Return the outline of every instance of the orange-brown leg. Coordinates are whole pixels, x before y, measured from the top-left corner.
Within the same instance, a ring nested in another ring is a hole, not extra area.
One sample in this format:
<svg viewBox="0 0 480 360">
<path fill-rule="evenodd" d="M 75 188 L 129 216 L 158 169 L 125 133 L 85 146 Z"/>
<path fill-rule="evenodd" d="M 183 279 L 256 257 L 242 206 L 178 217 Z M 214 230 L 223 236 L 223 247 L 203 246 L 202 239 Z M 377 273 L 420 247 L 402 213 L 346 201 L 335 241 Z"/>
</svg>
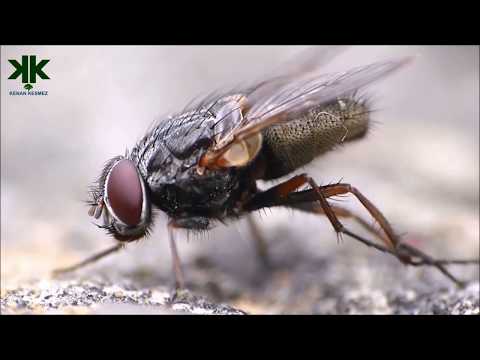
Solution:
<svg viewBox="0 0 480 360">
<path fill-rule="evenodd" d="M 268 244 L 261 232 L 258 225 L 252 215 L 250 213 L 247 217 L 247 221 L 250 228 L 251 235 L 254 243 L 256 253 L 262 265 L 266 268 L 271 268 L 271 259 L 268 250 Z M 373 235 L 388 243 L 388 241 L 383 233 L 377 229 L 371 224 L 362 218 L 345 208 L 334 205 L 330 205 L 336 216 L 340 218 L 353 219 Z M 304 212 L 313 213 L 321 215 L 325 215 L 325 213 L 318 202 L 311 202 L 307 203 L 303 203 L 293 204 L 289 206 L 291 208 L 304 211 Z"/>
<path fill-rule="evenodd" d="M 373 235 L 377 237 L 385 243 L 389 245 L 389 241 L 384 234 L 378 229 L 367 221 L 361 217 L 352 212 L 348 209 L 337 205 L 330 205 L 330 206 L 333 211 L 338 218 L 352 219 L 362 226 L 362 227 Z M 312 213 L 320 215 L 326 215 L 321 205 L 317 202 L 311 202 L 307 203 L 303 203 L 293 204 L 288 207 L 299 210 L 309 213 Z"/>
<path fill-rule="evenodd" d="M 384 216 L 372 203 L 355 188 L 349 184 L 342 183 L 324 186 L 319 187 L 313 179 L 304 174 L 295 177 L 268 190 L 258 194 L 244 207 L 248 211 L 253 211 L 264 207 L 281 206 L 286 206 L 291 207 L 296 204 L 314 202 L 318 202 L 322 210 L 329 220 L 337 233 L 347 235 L 363 243 L 368 246 L 373 247 L 380 251 L 388 253 L 396 257 L 405 264 L 416 266 L 425 265 L 434 266 L 450 279 L 458 285 L 463 285 L 463 283 L 457 279 L 446 269 L 444 265 L 455 264 L 478 264 L 480 260 L 437 260 L 409 245 L 401 242 Z M 380 226 L 385 235 L 379 237 L 384 241 L 386 246 L 380 245 L 372 241 L 366 239 L 352 232 L 348 229 L 340 222 L 331 205 L 328 203 L 327 198 L 348 193 L 353 194 L 367 210 Z M 312 189 L 303 191 L 295 191 L 305 184 L 309 184 Z"/>
</svg>

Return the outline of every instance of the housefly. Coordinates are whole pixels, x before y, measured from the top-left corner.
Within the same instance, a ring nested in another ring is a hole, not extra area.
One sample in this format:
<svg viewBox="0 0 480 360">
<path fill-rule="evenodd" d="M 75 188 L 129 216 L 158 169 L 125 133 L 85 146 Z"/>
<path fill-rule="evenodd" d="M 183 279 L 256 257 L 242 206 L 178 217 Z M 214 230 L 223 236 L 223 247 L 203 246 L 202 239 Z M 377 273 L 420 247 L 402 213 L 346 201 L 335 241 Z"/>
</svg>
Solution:
<svg viewBox="0 0 480 360">
<path fill-rule="evenodd" d="M 71 271 L 101 258 L 120 249 L 127 243 L 144 238 L 153 226 L 154 210 L 159 210 L 168 216 L 169 238 L 176 288 L 184 288 L 184 279 L 174 237 L 175 229 L 198 231 L 210 230 L 216 223 L 226 223 L 268 207 L 285 207 L 326 216 L 338 236 L 346 235 L 380 251 L 393 255 L 405 265 L 432 265 L 457 284 L 462 285 L 445 267 L 450 264 L 478 263 L 478 260 L 438 260 L 401 241 L 381 211 L 356 187 L 343 182 L 321 186 L 307 174 L 296 174 L 299 168 L 338 146 L 364 137 L 370 126 L 371 103 L 359 94 L 359 90 L 403 67 L 413 59 L 407 58 L 378 62 L 354 68 L 344 72 L 328 74 L 319 73 L 320 67 L 339 52 L 338 48 L 322 48 L 312 47 L 271 74 L 250 84 L 223 92 L 215 92 L 181 111 L 155 123 L 141 140 L 127 153 L 109 160 L 91 190 L 89 214 L 97 219 L 103 216 L 103 224 L 97 226 L 104 229 L 118 241 L 117 245 L 74 266 L 57 270 L 57 273 Z M 378 223 L 379 228 L 374 227 L 345 208 L 331 204 L 330 198 L 351 193 Z M 355 219 L 368 230 L 377 241 L 372 241 L 349 230 L 339 219 L 348 217 Z M 256 185 L 259 180 L 267 181 L 288 177 L 290 178 L 266 190 L 260 190 Z M 268 263 L 266 246 L 257 235 L 259 257 Z"/>
</svg>

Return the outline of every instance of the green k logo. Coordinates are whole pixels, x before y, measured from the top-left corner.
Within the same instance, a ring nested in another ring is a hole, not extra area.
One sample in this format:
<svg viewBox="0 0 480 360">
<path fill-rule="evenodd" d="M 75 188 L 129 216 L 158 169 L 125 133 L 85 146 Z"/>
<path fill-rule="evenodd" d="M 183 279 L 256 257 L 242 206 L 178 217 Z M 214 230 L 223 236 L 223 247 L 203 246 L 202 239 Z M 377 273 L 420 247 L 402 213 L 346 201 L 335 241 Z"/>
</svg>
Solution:
<svg viewBox="0 0 480 360">
<path fill-rule="evenodd" d="M 42 60 L 37 64 L 35 54 L 30 56 L 22 56 L 21 64 L 16 60 L 7 60 L 15 67 L 15 71 L 10 75 L 8 79 L 17 79 L 21 74 L 22 78 L 22 83 L 36 83 L 36 79 L 37 75 L 42 79 L 50 79 L 47 75 L 43 70 L 43 67 L 51 60 Z"/>
</svg>

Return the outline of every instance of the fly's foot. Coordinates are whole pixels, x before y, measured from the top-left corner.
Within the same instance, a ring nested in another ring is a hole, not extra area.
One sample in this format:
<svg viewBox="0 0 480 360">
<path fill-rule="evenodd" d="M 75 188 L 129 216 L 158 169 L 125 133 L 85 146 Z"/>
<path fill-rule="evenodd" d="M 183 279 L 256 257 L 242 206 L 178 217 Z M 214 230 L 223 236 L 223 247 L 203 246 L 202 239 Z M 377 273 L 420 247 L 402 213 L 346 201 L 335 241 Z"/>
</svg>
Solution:
<svg viewBox="0 0 480 360">
<path fill-rule="evenodd" d="M 180 303 L 192 303 L 194 302 L 196 298 L 188 289 L 184 288 L 176 288 L 173 293 L 169 300 L 170 305 L 171 304 Z"/>
</svg>

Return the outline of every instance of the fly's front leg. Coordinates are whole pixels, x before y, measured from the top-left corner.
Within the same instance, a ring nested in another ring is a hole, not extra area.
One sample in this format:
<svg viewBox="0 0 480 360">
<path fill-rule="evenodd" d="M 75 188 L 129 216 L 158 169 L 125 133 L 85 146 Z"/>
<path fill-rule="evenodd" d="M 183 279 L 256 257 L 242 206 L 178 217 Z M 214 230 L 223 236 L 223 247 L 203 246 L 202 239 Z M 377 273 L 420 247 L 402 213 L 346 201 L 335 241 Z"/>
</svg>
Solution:
<svg viewBox="0 0 480 360">
<path fill-rule="evenodd" d="M 175 283 L 175 289 L 180 290 L 185 288 L 184 274 L 182 269 L 180 257 L 179 257 L 177 248 L 174 234 L 175 228 L 175 223 L 171 222 L 168 225 L 169 240 L 169 244 L 171 253 L 172 263 L 172 270 L 174 275 Z"/>
<path fill-rule="evenodd" d="M 184 273 L 182 269 L 181 261 L 179 256 L 176 244 L 175 235 L 175 230 L 178 229 L 203 230 L 208 230 L 210 227 L 210 223 L 208 218 L 200 217 L 190 217 L 188 218 L 183 218 L 171 219 L 168 224 L 169 242 L 172 260 L 172 269 L 174 276 L 175 284 L 175 288 L 177 291 L 185 289 L 185 280 Z"/>
<path fill-rule="evenodd" d="M 69 273 L 84 267 L 97 261 L 107 256 L 124 248 L 126 246 L 122 243 L 121 243 L 114 246 L 96 254 L 76 264 L 67 267 L 56 269 L 52 272 L 52 276 L 57 276 L 61 274 Z"/>
</svg>

